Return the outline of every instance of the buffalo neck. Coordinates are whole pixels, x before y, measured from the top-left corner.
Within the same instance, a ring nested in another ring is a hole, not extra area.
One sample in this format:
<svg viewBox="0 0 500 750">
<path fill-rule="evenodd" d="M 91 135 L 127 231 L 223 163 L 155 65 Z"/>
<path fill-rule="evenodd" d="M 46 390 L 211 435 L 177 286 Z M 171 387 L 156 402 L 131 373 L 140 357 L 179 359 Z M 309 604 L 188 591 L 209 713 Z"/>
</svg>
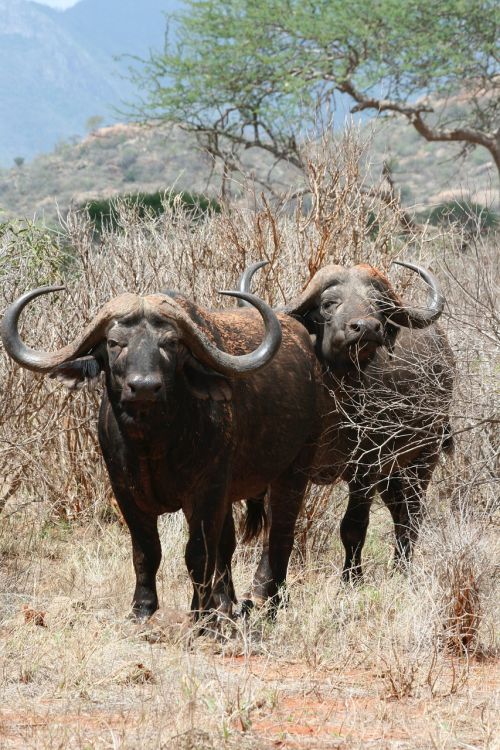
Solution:
<svg viewBox="0 0 500 750">
<path fill-rule="evenodd" d="M 338 364 L 334 366 L 323 364 L 322 368 L 323 374 L 323 381 L 330 389 L 335 390 L 340 386 L 344 386 L 361 387 L 364 382 L 364 371 L 355 366 L 354 364 L 345 362 L 345 364 Z"/>
</svg>

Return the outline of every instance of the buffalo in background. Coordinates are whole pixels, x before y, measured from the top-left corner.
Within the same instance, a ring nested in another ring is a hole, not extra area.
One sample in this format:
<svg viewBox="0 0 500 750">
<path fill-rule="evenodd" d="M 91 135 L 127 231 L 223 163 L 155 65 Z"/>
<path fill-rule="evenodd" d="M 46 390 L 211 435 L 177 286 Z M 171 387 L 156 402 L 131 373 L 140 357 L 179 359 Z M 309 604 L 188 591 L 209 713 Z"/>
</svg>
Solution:
<svg viewBox="0 0 500 750">
<path fill-rule="evenodd" d="M 349 502 L 339 530 L 346 554 L 342 578 L 353 581 L 362 577 L 361 556 L 368 526 L 370 509 L 375 493 L 379 493 L 392 515 L 395 531 L 395 562 L 399 565 L 409 562 L 418 533 L 426 490 L 441 451 L 451 451 L 452 440 L 448 414 L 452 396 L 454 360 L 445 334 L 435 323 L 443 311 L 444 299 L 434 276 L 416 264 L 398 262 L 419 274 L 429 287 L 429 305 L 423 309 L 405 305 L 384 275 L 373 267 L 363 264 L 352 267 L 328 265 L 316 273 L 302 293 L 280 310 L 301 323 L 310 335 L 321 367 L 327 403 L 323 408 L 325 416 L 321 438 L 308 477 L 317 484 L 330 484 L 341 478 L 349 484 Z M 266 599 L 270 572 L 267 542 L 254 580 L 252 599 Z M 248 267 L 240 281 L 240 290 L 248 292 L 253 275 L 265 262 Z M 262 496 L 251 501 L 264 502 Z"/>
<path fill-rule="evenodd" d="M 266 304 L 254 296 L 235 292 L 225 293 L 245 299 L 257 308 L 265 323 L 264 338 L 261 319 L 255 310 L 208 311 L 182 298 L 159 294 L 142 297 L 126 293 L 108 302 L 73 342 L 53 353 L 36 351 L 23 344 L 18 331 L 18 319 L 25 306 L 37 297 L 63 287 L 43 287 L 24 294 L 9 307 L 2 322 L 2 338 L 7 353 L 22 367 L 60 379 L 71 388 L 104 374 L 105 384 L 99 415 L 99 440 L 114 492 L 131 534 L 136 582 L 132 611 L 135 618 L 146 619 L 157 609 L 156 575 L 162 554 L 156 519 L 162 514 L 183 510 L 190 530 L 184 558 L 194 587 L 191 607 L 196 616 L 217 608 L 229 614 L 236 599 L 231 574 L 231 559 L 236 545 L 231 503 L 270 490 L 273 522 L 269 533 L 268 560 L 271 576 L 267 592 L 273 597 L 284 582 L 293 541 L 295 520 L 307 485 L 306 471 L 318 441 L 317 392 L 322 386 L 321 373 L 305 327 L 288 316 L 280 316 L 284 339 L 277 316 Z M 250 505 L 247 527 L 248 537 L 259 528 L 259 514 L 252 516 Z"/>
</svg>

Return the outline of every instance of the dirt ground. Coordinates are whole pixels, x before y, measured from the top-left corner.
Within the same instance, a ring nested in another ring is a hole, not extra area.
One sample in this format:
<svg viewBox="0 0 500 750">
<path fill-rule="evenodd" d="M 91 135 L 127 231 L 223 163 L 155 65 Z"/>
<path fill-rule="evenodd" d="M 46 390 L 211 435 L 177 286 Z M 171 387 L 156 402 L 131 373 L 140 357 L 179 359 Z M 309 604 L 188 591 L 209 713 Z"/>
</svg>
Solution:
<svg viewBox="0 0 500 750">
<path fill-rule="evenodd" d="M 189 585 L 182 561 L 183 530 L 180 518 L 168 518 L 162 532 L 164 559 L 160 572 L 160 599 L 166 606 L 149 626 L 137 626 L 126 619 L 133 581 L 127 532 L 117 524 L 68 527 L 7 513 L 1 537 L 2 585 L 0 631 L 0 673 L 1 677 L 0 746 L 4 750 L 31 749 L 158 748 L 178 750 L 297 748 L 370 748 L 398 750 L 418 748 L 496 748 L 500 665 L 491 647 L 492 620 L 485 599 L 482 647 L 474 657 L 450 657 L 427 634 L 432 626 L 428 578 L 406 580 L 386 574 L 390 526 L 385 516 L 375 519 L 374 532 L 366 550 L 370 582 L 355 590 L 339 585 L 340 550 L 334 544 L 323 565 L 305 572 L 295 561 L 290 578 L 291 603 L 273 625 L 258 615 L 249 625 L 224 626 L 217 636 L 193 637 L 177 614 L 189 600 Z M 238 552 L 234 577 L 241 592 L 255 561 L 250 553 Z M 417 567 L 425 563 L 425 538 Z"/>
<path fill-rule="evenodd" d="M 498 660 L 470 664 L 467 688 L 458 696 L 447 695 L 430 700 L 426 697 L 398 699 L 385 694 L 382 677 L 368 669 L 349 670 L 340 675 L 317 669 L 313 676 L 304 661 L 285 662 L 272 666 L 266 657 L 220 657 L 210 662 L 221 682 L 243 679 L 252 682 L 265 697 L 239 710 L 229 723 L 227 743 L 222 737 L 215 738 L 202 729 L 193 728 L 164 740 L 161 724 L 157 727 L 158 736 L 140 740 L 142 747 L 207 748 L 242 746 L 252 748 L 442 748 L 496 748 L 498 741 L 495 708 L 492 697 L 499 687 Z M 116 705 L 113 711 L 83 700 L 74 705 L 62 699 L 45 698 L 35 701 L 31 706 L 3 707 L 0 711 L 0 746 L 5 748 L 78 747 L 134 747 L 134 736 L 139 740 L 144 722 L 151 718 L 144 715 L 151 697 L 145 689 L 139 705 Z"/>
</svg>

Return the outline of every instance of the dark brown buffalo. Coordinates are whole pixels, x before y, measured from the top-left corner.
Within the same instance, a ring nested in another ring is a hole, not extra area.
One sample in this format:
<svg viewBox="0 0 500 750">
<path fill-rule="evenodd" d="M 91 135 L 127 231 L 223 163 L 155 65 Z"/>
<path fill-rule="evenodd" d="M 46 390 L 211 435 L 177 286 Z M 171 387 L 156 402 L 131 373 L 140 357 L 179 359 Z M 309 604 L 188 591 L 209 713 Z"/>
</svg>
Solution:
<svg viewBox="0 0 500 750">
<path fill-rule="evenodd" d="M 287 316 L 281 316 L 283 345 L 279 319 L 266 304 L 252 295 L 228 292 L 251 302 L 265 321 L 265 335 L 260 317 L 254 309 L 222 312 L 207 311 L 181 298 L 160 294 L 143 297 L 127 293 L 108 302 L 74 341 L 55 353 L 31 350 L 20 339 L 17 322 L 24 307 L 39 295 L 58 290 L 62 287 L 44 287 L 27 293 L 9 307 L 2 322 L 2 339 L 7 353 L 23 367 L 61 379 L 72 388 L 104 372 L 105 384 L 99 416 L 99 438 L 114 492 L 131 534 L 136 582 L 132 614 L 144 620 L 157 609 L 156 575 L 162 552 L 156 523 L 159 515 L 183 509 L 190 530 L 184 558 L 194 586 L 192 609 L 196 614 L 218 608 L 230 613 L 235 597 L 231 576 L 231 560 L 235 545 L 231 503 L 258 494 L 270 485 L 274 514 L 269 543 L 270 595 L 274 595 L 284 581 L 293 539 L 294 522 L 308 481 L 303 468 L 310 463 L 317 432 L 316 391 L 322 379 L 309 337 L 303 326 Z M 249 532 L 259 527 L 255 517 L 249 521 Z"/>
<path fill-rule="evenodd" d="M 301 294 L 281 310 L 302 323 L 312 337 L 328 394 L 322 434 L 309 476 L 314 483 L 329 484 L 341 478 L 349 483 L 349 503 L 340 528 L 345 554 L 343 578 L 348 581 L 362 576 L 361 555 L 368 526 L 370 506 L 377 490 L 391 512 L 396 536 L 395 559 L 397 564 L 409 562 L 417 535 L 427 486 L 442 450 L 451 449 L 452 441 L 448 415 L 453 385 L 453 357 L 445 335 L 435 323 L 443 311 L 444 299 L 432 274 L 412 263 L 399 263 L 418 273 L 429 284 L 429 301 L 426 308 L 412 308 L 402 302 L 385 276 L 367 264 L 350 267 L 330 265 L 318 271 Z M 254 583 L 254 596 L 265 597 L 269 567 L 265 549 Z M 248 268 L 240 281 L 240 289 L 247 292 L 253 275 L 263 262 Z"/>
</svg>

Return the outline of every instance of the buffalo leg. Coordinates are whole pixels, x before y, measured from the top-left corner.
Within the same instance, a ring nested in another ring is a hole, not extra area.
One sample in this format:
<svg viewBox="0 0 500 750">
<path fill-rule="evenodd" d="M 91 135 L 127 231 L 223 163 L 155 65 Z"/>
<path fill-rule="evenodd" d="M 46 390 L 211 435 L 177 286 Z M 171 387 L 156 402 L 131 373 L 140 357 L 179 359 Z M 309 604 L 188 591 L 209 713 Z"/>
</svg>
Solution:
<svg viewBox="0 0 500 750">
<path fill-rule="evenodd" d="M 232 510 L 231 508 L 226 515 L 222 529 L 217 552 L 217 557 L 213 595 L 218 611 L 230 617 L 232 613 L 232 604 L 237 602 L 232 576 L 232 569 L 231 567 L 232 557 L 236 547 L 236 540 L 234 522 Z"/>
<path fill-rule="evenodd" d="M 251 593 L 248 595 L 248 599 L 243 604 L 244 607 L 251 607 L 255 604 L 259 606 L 263 605 L 269 597 L 269 588 L 273 577 L 269 561 L 269 530 L 272 525 L 272 511 L 268 499 L 263 499 L 267 506 L 266 513 L 268 520 L 268 527 L 263 536 L 263 545 L 260 559 L 252 581 Z"/>
<path fill-rule="evenodd" d="M 215 608 L 212 585 L 217 559 L 217 552 L 223 526 L 229 512 L 224 508 L 224 501 L 221 497 L 219 502 L 212 496 L 199 506 L 204 512 L 194 512 L 188 520 L 189 530 L 189 536 L 185 552 L 185 562 L 193 584 L 194 591 L 191 606 L 195 619 Z"/>
<path fill-rule="evenodd" d="M 254 579 L 252 590 L 252 600 L 262 604 L 268 598 L 271 602 L 274 612 L 281 602 L 281 593 L 285 584 L 289 560 L 293 547 L 295 526 L 302 504 L 307 482 L 307 478 L 304 473 L 298 470 L 293 470 L 290 474 L 284 475 L 270 486 L 270 527 L 268 536 L 264 543 L 262 554 Z"/>
<path fill-rule="evenodd" d="M 395 544 L 394 561 L 395 567 L 405 568 L 411 560 L 414 544 L 417 538 L 421 517 L 421 502 L 419 488 L 415 487 L 416 478 L 404 477 L 398 474 L 389 478 L 385 489 L 381 491 L 381 495 L 389 510 L 393 519 L 395 535 Z"/>
<path fill-rule="evenodd" d="M 345 560 L 343 569 L 342 578 L 345 582 L 354 582 L 363 578 L 361 557 L 369 522 L 369 515 L 375 489 L 374 485 L 367 483 L 367 485 L 359 483 L 353 480 L 349 484 L 349 498 L 348 505 L 340 526 L 340 533 L 345 552 Z"/>
<path fill-rule="evenodd" d="M 423 463 L 417 467 L 404 469 L 404 473 L 392 475 L 380 493 L 393 518 L 395 533 L 395 546 L 394 563 L 396 567 L 404 568 L 411 562 L 414 546 L 417 540 L 422 518 L 422 508 L 425 495 L 435 465 L 435 461 L 431 463 Z"/>
<path fill-rule="evenodd" d="M 136 579 L 136 584 L 133 599 L 131 616 L 135 619 L 145 622 L 158 608 L 158 600 L 156 586 L 156 576 L 161 560 L 161 545 L 157 525 L 157 517 L 146 515 L 134 508 L 118 502 L 131 534 L 133 553 L 133 562 Z"/>
</svg>

